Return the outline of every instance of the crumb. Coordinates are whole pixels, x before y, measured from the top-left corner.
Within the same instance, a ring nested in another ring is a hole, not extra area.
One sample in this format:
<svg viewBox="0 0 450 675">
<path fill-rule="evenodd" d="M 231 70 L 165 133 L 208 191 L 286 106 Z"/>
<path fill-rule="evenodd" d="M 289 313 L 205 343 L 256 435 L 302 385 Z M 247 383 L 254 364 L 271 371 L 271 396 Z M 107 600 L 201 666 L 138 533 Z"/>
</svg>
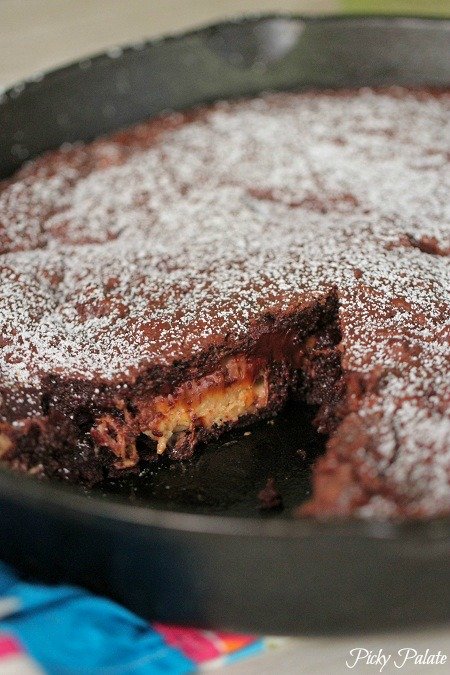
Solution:
<svg viewBox="0 0 450 675">
<path fill-rule="evenodd" d="M 275 485 L 274 477 L 269 477 L 265 486 L 258 494 L 259 505 L 259 509 L 264 511 L 268 510 L 283 509 L 283 502 L 282 497 Z"/>
</svg>

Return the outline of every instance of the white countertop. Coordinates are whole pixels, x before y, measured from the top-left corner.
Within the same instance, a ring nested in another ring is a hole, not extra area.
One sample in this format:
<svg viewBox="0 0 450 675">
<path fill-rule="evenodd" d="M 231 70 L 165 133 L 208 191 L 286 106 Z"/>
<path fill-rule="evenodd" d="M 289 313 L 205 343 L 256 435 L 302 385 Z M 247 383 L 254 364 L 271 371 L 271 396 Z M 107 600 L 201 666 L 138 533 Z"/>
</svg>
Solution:
<svg viewBox="0 0 450 675">
<path fill-rule="evenodd" d="M 118 44 L 136 41 L 140 39 L 196 26 L 210 21 L 245 12 L 286 11 L 301 13 L 326 11 L 339 12 L 340 0 L 0 0 L 0 84 L 5 86 L 32 74 Z M 448 629 L 439 629 L 383 636 L 365 635 L 348 638 L 298 638 L 285 642 L 263 655 L 227 668 L 225 672 L 246 675 L 298 674 L 309 673 L 336 675 L 343 673 L 379 673 L 381 667 L 361 662 L 351 669 L 346 666 L 346 660 L 352 665 L 356 657 L 350 655 L 350 650 L 360 648 L 377 653 L 382 650 L 383 655 L 392 655 L 382 673 L 450 673 L 450 637 Z M 445 665 L 414 665 L 410 661 L 399 669 L 392 662 L 402 663 L 397 650 L 410 647 L 416 649 L 418 653 L 436 653 L 440 650 L 449 657 Z"/>
<path fill-rule="evenodd" d="M 239 14 L 275 11 L 279 12 L 316 13 L 323 11 L 339 12 L 339 0 L 103 0 L 0 0 L 0 84 L 7 85 L 33 73 L 103 50 L 109 47 L 186 29 Z"/>
<path fill-rule="evenodd" d="M 314 638 L 310 637 L 296 638 L 280 645 L 258 657 L 226 668 L 226 673 L 233 675 L 338 675 L 364 674 L 368 675 L 380 673 L 381 665 L 368 665 L 365 658 L 367 651 L 382 664 L 385 656 L 388 660 L 381 671 L 382 675 L 391 675 L 395 673 L 402 675 L 433 675 L 442 675 L 450 673 L 450 639 L 448 627 L 426 631 L 404 632 L 388 635 L 363 635 L 341 638 Z M 418 655 L 425 655 L 427 650 L 429 655 L 436 655 L 440 652 L 448 657 L 446 663 L 439 665 L 414 665 L 412 657 L 415 653 L 406 649 L 416 650 Z M 361 656 L 355 666 L 358 654 Z"/>
</svg>

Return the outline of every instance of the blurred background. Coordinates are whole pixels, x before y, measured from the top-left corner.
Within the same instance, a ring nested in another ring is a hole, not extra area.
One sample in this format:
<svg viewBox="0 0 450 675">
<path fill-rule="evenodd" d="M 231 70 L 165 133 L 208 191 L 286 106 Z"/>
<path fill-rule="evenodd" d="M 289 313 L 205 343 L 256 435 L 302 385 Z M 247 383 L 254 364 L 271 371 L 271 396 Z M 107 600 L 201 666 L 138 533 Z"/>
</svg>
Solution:
<svg viewBox="0 0 450 675">
<path fill-rule="evenodd" d="M 163 34 L 187 29 L 234 15 L 274 11 L 312 14 L 335 13 L 385 13 L 450 16 L 450 0 L 0 0 L 0 85 L 4 87 L 29 75 L 101 50 L 117 45 Z"/>
</svg>

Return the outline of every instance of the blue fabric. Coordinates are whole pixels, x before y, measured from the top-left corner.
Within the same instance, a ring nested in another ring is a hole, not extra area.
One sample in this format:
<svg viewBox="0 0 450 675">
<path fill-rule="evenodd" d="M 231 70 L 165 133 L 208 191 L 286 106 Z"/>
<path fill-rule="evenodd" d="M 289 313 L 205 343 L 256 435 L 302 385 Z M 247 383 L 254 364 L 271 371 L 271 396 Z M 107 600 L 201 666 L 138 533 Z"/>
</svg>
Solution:
<svg viewBox="0 0 450 675">
<path fill-rule="evenodd" d="M 163 640 L 148 623 L 111 601 L 91 595 L 77 587 L 63 586 L 54 587 L 20 582 L 7 566 L 0 564 L 0 630 L 13 634 L 47 673 L 58 675 L 86 674 L 119 675 L 123 674 L 144 675 L 163 674 L 174 675 L 194 672 L 197 667 L 178 650 L 165 645 Z M 11 598 L 17 602 L 16 608 L 8 602 Z"/>
</svg>

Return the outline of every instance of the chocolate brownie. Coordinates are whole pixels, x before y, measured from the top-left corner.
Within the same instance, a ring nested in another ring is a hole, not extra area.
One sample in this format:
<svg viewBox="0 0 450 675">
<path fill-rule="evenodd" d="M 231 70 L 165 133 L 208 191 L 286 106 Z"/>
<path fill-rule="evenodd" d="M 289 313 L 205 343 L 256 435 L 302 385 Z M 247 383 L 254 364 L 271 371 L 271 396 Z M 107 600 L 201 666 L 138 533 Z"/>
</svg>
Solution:
<svg viewBox="0 0 450 675">
<path fill-rule="evenodd" d="M 315 463 L 313 498 L 300 509 L 300 514 L 427 517 L 450 512 L 450 240 L 449 185 L 450 91 L 392 89 L 272 94 L 237 102 L 222 102 L 185 113 L 170 113 L 92 143 L 65 146 L 30 162 L 0 186 L 0 453 L 3 463 L 39 476 L 91 483 L 138 468 L 164 452 L 174 459 L 189 457 L 198 443 L 229 429 L 275 413 L 291 395 L 318 407 L 316 426 L 328 436 L 326 454 Z"/>
</svg>

